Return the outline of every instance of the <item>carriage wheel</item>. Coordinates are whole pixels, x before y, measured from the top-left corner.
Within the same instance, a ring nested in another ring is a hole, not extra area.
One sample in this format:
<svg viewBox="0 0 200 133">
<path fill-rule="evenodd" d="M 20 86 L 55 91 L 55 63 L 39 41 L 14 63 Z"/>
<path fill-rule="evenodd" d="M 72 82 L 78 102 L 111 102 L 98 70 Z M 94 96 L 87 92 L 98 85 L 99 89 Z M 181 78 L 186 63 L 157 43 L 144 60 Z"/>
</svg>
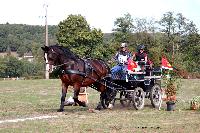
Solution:
<svg viewBox="0 0 200 133">
<path fill-rule="evenodd" d="M 144 108 L 144 101 L 145 97 L 143 89 L 141 87 L 137 87 L 137 89 L 136 87 L 133 93 L 133 99 L 132 97 L 133 101 L 132 99 L 133 103 L 133 107 L 134 106 L 136 110 L 140 110 Z"/>
<path fill-rule="evenodd" d="M 162 98 L 162 93 L 160 85 L 156 84 L 151 88 L 150 95 L 150 97 L 151 103 L 154 108 L 159 108 Z"/>
<path fill-rule="evenodd" d="M 120 94 L 120 102 L 123 107 L 129 107 L 131 102 L 131 99 L 129 98 L 130 96 L 129 95 L 131 94 L 128 94 L 132 92 L 128 92 L 122 91 Z"/>
</svg>

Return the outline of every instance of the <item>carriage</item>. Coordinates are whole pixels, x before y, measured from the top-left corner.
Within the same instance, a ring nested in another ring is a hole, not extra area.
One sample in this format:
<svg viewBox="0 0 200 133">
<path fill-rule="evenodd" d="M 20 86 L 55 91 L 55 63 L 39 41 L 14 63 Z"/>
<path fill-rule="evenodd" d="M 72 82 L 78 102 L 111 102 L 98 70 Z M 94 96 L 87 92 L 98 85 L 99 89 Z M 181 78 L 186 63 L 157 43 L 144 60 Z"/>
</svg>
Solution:
<svg viewBox="0 0 200 133">
<path fill-rule="evenodd" d="M 133 106 L 137 109 L 142 109 L 144 106 L 144 99 L 145 97 L 150 99 L 153 107 L 158 107 L 160 103 L 161 99 L 161 74 L 160 69 L 149 69 L 149 66 L 141 62 L 137 64 L 143 69 L 136 71 L 128 71 L 117 73 L 119 74 L 109 76 L 110 71 L 109 67 L 103 60 L 97 59 L 84 59 L 80 58 L 75 54 L 67 48 L 62 46 L 57 45 L 53 45 L 48 47 L 41 47 L 44 52 L 48 56 L 45 56 L 45 60 L 50 66 L 54 65 L 56 69 L 57 67 L 58 74 L 62 82 L 62 91 L 60 107 L 57 111 L 64 111 L 64 104 L 68 87 L 69 86 L 73 86 L 74 91 L 74 95 L 73 97 L 75 104 L 86 107 L 86 103 L 83 102 L 78 99 L 78 95 L 81 87 L 85 87 L 90 86 L 94 88 L 100 92 L 100 101 L 97 107 L 101 107 L 106 108 L 117 100 L 120 100 L 120 102 L 123 106 L 133 103 Z M 119 98 L 117 97 L 119 93 Z"/>
<path fill-rule="evenodd" d="M 113 75 L 110 76 L 112 77 L 108 79 L 108 82 L 110 82 L 108 89 L 113 89 L 116 93 L 115 100 L 114 98 L 113 105 L 117 99 L 118 100 L 119 100 L 122 106 L 128 106 L 133 105 L 135 109 L 139 110 L 144 108 L 144 104 L 145 98 L 148 98 L 151 102 L 152 106 L 155 108 L 159 108 L 161 101 L 162 92 L 161 89 L 161 68 L 157 67 L 150 69 L 149 65 L 146 65 L 146 63 L 141 61 L 142 62 L 137 62 L 139 68 L 143 68 L 142 70 L 140 69 L 137 71 L 129 71 L 131 70 L 123 71 L 119 72 Z"/>
</svg>

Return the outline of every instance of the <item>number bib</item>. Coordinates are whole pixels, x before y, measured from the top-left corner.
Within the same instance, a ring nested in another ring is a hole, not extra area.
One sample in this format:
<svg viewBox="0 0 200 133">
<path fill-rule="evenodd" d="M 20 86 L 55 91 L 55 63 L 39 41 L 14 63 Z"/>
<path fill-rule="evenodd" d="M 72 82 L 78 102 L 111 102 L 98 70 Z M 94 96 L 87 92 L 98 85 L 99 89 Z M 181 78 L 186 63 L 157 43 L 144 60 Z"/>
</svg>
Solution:
<svg viewBox="0 0 200 133">
<path fill-rule="evenodd" d="M 128 62 L 128 56 L 126 55 L 127 56 L 121 55 L 119 54 L 118 58 L 118 62 L 123 64 Z"/>
</svg>

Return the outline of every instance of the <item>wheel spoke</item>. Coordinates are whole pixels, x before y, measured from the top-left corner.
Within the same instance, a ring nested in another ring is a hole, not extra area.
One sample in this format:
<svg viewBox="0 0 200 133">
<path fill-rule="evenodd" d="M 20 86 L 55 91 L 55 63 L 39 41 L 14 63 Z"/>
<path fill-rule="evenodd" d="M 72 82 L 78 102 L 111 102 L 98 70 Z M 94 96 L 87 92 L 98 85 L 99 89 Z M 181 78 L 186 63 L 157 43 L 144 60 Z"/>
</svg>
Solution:
<svg viewBox="0 0 200 133">
<path fill-rule="evenodd" d="M 136 88 L 135 89 L 133 95 L 133 103 L 134 107 L 138 110 L 138 109 L 142 109 L 144 106 L 144 92 L 142 88 L 138 87 Z"/>
<path fill-rule="evenodd" d="M 161 98 L 161 90 L 160 85 L 156 84 L 151 88 L 150 96 L 151 104 L 154 105 L 152 106 L 156 108 L 160 106 L 159 105 Z"/>
</svg>

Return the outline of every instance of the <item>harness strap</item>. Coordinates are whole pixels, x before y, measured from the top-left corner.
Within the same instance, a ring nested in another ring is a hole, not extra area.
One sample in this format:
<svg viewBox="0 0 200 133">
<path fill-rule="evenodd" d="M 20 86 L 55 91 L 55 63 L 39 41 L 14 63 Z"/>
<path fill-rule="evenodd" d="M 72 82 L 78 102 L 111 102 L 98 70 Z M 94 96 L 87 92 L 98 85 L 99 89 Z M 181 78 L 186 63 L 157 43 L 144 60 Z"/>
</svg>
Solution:
<svg viewBox="0 0 200 133">
<path fill-rule="evenodd" d="M 77 70 L 67 69 L 69 70 L 65 70 L 65 74 L 77 74 L 81 76 L 83 76 L 87 78 L 89 78 L 97 82 L 99 82 L 101 81 L 97 79 L 90 76 L 86 75 L 86 73 L 81 72 Z"/>
<path fill-rule="evenodd" d="M 87 75 L 83 72 L 81 72 L 77 70 L 68 69 L 63 71 L 67 74 L 77 74 L 82 76 L 86 76 Z"/>
<path fill-rule="evenodd" d="M 89 70 L 93 71 L 91 72 L 95 72 L 95 73 L 98 77 L 99 78 L 101 79 L 101 77 L 97 71 L 99 71 L 94 67 L 90 64 L 90 63 L 86 61 L 86 63 L 89 63 L 87 65 L 89 66 Z M 98 59 L 97 61 L 101 64 Z M 86 72 L 86 74 L 87 74 L 87 73 Z"/>
<path fill-rule="evenodd" d="M 93 69 L 93 68 L 87 60 L 87 59 L 82 60 L 84 61 L 85 66 L 83 67 L 85 67 L 84 72 L 85 70 L 85 76 L 87 76 Z"/>
</svg>

